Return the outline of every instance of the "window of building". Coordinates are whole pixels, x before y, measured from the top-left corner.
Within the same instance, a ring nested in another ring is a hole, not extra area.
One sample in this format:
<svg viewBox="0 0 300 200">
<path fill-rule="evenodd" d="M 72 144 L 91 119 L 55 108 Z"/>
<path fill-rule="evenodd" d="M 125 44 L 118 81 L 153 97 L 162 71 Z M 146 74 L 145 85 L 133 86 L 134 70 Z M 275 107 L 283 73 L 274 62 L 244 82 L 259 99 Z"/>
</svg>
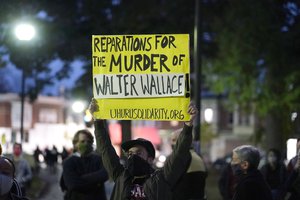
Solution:
<svg viewBox="0 0 300 200">
<path fill-rule="evenodd" d="M 58 121 L 58 114 L 56 110 L 57 109 L 46 108 L 42 108 L 41 110 L 40 108 L 39 117 L 39 122 L 48 123 L 57 123 Z"/>
</svg>

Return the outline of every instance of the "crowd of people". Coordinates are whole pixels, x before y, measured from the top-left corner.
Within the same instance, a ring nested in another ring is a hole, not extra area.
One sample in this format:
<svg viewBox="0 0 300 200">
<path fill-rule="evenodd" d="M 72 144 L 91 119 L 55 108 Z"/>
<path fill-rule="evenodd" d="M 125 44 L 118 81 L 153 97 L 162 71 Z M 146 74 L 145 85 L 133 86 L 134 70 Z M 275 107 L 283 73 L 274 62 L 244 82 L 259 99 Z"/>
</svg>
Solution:
<svg viewBox="0 0 300 200">
<path fill-rule="evenodd" d="M 66 148 L 67 147 L 63 147 L 63 149 L 60 153 L 58 150 L 56 146 L 54 144 L 51 149 L 47 147 L 43 150 L 40 149 L 39 146 L 37 146 L 33 153 L 34 163 L 34 168 L 35 172 L 39 172 L 41 163 L 45 163 L 49 169 L 49 170 L 51 173 L 55 173 L 56 171 L 56 166 L 58 163 L 59 159 L 63 161 L 64 159 L 68 157 L 70 153 Z"/>
<path fill-rule="evenodd" d="M 111 142 L 109 135 L 106 121 L 101 119 L 94 119 L 94 135 L 86 129 L 76 131 L 73 140 L 73 150 L 71 154 L 64 148 L 63 152 L 58 152 L 56 147 L 42 151 L 37 147 L 33 155 L 35 163 L 33 170 L 38 173 L 42 155 L 49 169 L 54 169 L 60 155 L 62 159 L 62 172 L 59 185 L 64 193 L 64 200 L 107 200 L 105 185 L 106 180 L 112 180 L 114 183 L 112 192 L 110 196 L 110 200 L 206 200 L 211 198 L 206 193 L 206 180 L 208 176 L 208 167 L 201 155 L 197 154 L 192 146 L 192 136 L 193 122 L 199 110 L 191 103 L 186 111 L 190 116 L 190 120 L 183 123 L 183 127 L 179 130 L 174 131 L 171 136 L 172 152 L 167 158 L 162 168 L 155 168 L 153 164 L 156 154 L 154 145 L 148 140 L 141 138 L 125 141 L 121 145 L 126 161 L 122 162 Z M 291 159 L 287 166 L 283 161 L 283 157 L 278 149 L 274 148 L 268 150 L 266 156 L 266 162 L 260 167 L 261 153 L 254 145 L 243 145 L 235 147 L 232 151 L 231 162 L 223 168 L 217 184 L 223 200 L 300 200 L 300 142 L 298 138 L 297 145 L 298 155 Z M 13 147 L 13 155 L 9 157 L 3 155 L 0 147 L 0 199 L 7 200 L 21 199 L 26 200 L 26 186 L 32 178 L 33 173 L 29 164 L 22 155 L 22 145 L 16 142 Z M 96 101 L 92 99 L 89 109 L 92 115 L 100 109 Z M 96 148 L 92 145 L 96 142 Z"/>
<path fill-rule="evenodd" d="M 267 152 L 264 164 L 259 167 L 259 163 L 261 162 L 261 156 L 257 148 L 245 145 L 237 147 L 233 151 L 231 163 L 229 163 L 222 169 L 220 177 L 218 181 L 218 187 L 223 200 L 236 199 L 259 199 L 282 200 L 300 200 L 300 177 L 299 173 L 300 169 L 300 138 L 297 141 L 297 155 L 289 161 L 287 165 L 285 164 L 280 151 L 275 148 L 270 148 Z"/>
</svg>

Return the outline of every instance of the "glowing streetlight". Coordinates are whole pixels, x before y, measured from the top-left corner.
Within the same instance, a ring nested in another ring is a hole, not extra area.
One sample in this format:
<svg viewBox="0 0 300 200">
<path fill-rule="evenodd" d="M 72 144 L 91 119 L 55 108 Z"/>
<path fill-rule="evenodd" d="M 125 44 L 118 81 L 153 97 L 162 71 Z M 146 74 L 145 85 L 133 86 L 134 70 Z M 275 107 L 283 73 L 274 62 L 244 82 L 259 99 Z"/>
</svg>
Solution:
<svg viewBox="0 0 300 200">
<path fill-rule="evenodd" d="M 32 24 L 27 24 L 23 23 L 25 24 L 18 24 L 15 28 L 15 36 L 16 36 L 18 40 L 25 41 L 29 41 L 33 39 L 36 33 L 35 30 L 34 26 L 30 25 Z M 23 141 L 24 131 L 24 125 L 23 127 L 24 121 L 24 109 L 25 91 L 25 78 L 26 80 L 24 69 L 22 73 L 21 90 L 21 121 L 20 130 L 21 138 L 21 142 Z"/>
<path fill-rule="evenodd" d="M 73 112 L 72 115 L 73 121 L 77 124 L 83 124 L 85 121 L 84 116 L 86 108 L 86 103 L 82 101 L 78 100 L 76 101 L 75 101 L 71 104 L 71 108 Z"/>
<path fill-rule="evenodd" d="M 85 108 L 85 104 L 81 101 L 75 101 L 72 105 L 72 110 L 76 113 L 82 113 L 83 112 Z"/>
<path fill-rule="evenodd" d="M 35 34 L 36 34 L 35 29 L 31 24 L 21 24 L 17 25 L 15 29 L 15 33 L 16 37 L 20 40 L 29 41 L 34 38 Z"/>
<path fill-rule="evenodd" d="M 204 115 L 204 119 L 207 123 L 211 123 L 213 120 L 213 113 L 214 115 L 213 110 L 214 109 L 208 108 L 206 110 L 205 108 Z"/>
</svg>

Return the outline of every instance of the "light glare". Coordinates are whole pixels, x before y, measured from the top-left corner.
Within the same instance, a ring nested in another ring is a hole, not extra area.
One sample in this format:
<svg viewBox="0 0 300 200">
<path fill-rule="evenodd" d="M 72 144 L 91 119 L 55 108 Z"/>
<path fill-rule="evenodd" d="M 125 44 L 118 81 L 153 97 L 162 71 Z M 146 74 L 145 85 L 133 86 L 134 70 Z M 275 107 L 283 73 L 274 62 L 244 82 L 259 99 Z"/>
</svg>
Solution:
<svg viewBox="0 0 300 200">
<path fill-rule="evenodd" d="M 297 139 L 293 138 L 291 138 L 287 140 L 287 160 L 289 160 L 293 158 L 297 153 Z"/>
<path fill-rule="evenodd" d="M 291 120 L 294 121 L 295 121 L 295 120 L 297 117 L 297 112 L 293 112 L 291 115 Z"/>
<path fill-rule="evenodd" d="M 207 123 L 211 123 L 213 120 L 213 109 L 209 108 L 207 108 L 206 110 L 205 108 L 204 115 L 204 119 Z"/>
<path fill-rule="evenodd" d="M 82 113 L 83 112 L 85 107 L 84 103 L 80 101 L 77 101 L 73 103 L 72 106 L 72 110 L 76 113 Z"/>
<path fill-rule="evenodd" d="M 22 24 L 18 25 L 15 29 L 15 33 L 16 37 L 20 40 L 28 41 L 32 39 L 35 35 L 35 29 L 32 25 L 28 24 Z"/>
<path fill-rule="evenodd" d="M 166 156 L 162 155 L 160 155 L 158 159 L 159 161 L 163 163 L 164 162 L 166 161 Z"/>
</svg>

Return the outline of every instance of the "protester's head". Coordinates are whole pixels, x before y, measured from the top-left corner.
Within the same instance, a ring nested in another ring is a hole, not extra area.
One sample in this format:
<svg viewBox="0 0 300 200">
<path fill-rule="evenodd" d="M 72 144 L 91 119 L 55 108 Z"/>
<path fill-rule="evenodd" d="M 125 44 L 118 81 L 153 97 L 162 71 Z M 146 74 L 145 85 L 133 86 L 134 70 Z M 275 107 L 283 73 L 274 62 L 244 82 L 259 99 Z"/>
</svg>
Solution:
<svg viewBox="0 0 300 200">
<path fill-rule="evenodd" d="M 182 128 L 178 129 L 173 132 L 172 131 L 171 138 L 171 146 L 173 150 L 175 146 L 178 138 L 182 130 Z"/>
<path fill-rule="evenodd" d="M 233 171 L 235 175 L 246 174 L 251 170 L 253 169 L 257 169 L 258 166 L 260 161 L 260 154 L 257 148 L 254 147 L 250 145 L 243 145 L 235 148 L 232 152 L 232 159 L 231 163 Z"/>
<path fill-rule="evenodd" d="M 0 197 L 4 197 L 9 193 L 13 185 L 14 171 L 15 171 L 13 162 L 7 158 L 0 156 Z M 3 198 L 0 198 L 1 199 Z"/>
<path fill-rule="evenodd" d="M 274 148 L 272 148 L 268 150 L 267 157 L 267 161 L 269 164 L 274 165 L 280 161 L 281 159 L 281 155 L 280 151 Z"/>
<path fill-rule="evenodd" d="M 18 143 L 14 143 L 13 148 L 13 152 L 14 156 L 19 157 L 22 153 L 22 144 Z"/>
<path fill-rule="evenodd" d="M 153 145 L 150 141 L 147 140 L 142 138 L 139 138 L 135 140 L 131 140 L 124 142 L 123 142 L 121 146 L 128 158 L 126 166 L 129 171 L 132 175 L 139 176 L 143 175 L 148 174 L 151 172 L 151 166 L 155 157 L 155 149 Z"/>
<path fill-rule="evenodd" d="M 155 149 L 152 143 L 149 141 L 145 139 L 141 138 L 138 138 L 134 140 L 130 140 L 122 143 L 122 148 L 128 157 L 131 157 L 132 155 L 136 155 L 151 163 L 155 157 Z"/>
<path fill-rule="evenodd" d="M 74 151 L 79 153 L 80 155 L 84 156 L 88 154 L 93 151 L 93 145 L 92 147 L 94 140 L 93 135 L 88 130 L 84 129 L 82 130 L 80 130 L 75 133 L 72 143 L 73 143 Z"/>
</svg>

